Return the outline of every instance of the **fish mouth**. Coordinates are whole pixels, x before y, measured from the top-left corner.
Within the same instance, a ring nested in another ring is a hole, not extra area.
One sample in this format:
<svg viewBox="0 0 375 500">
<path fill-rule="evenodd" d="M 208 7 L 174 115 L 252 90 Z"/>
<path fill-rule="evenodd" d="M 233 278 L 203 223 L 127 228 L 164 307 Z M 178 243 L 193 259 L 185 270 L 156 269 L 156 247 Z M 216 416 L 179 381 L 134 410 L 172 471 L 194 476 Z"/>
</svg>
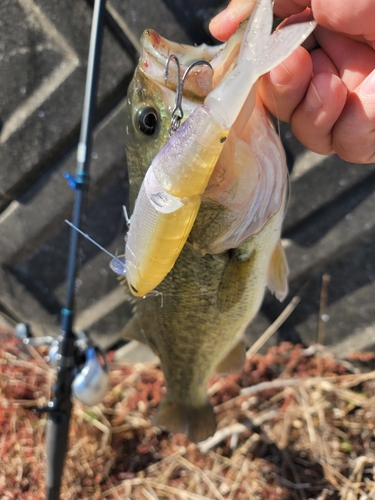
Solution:
<svg viewBox="0 0 375 500">
<path fill-rule="evenodd" d="M 211 46 L 204 44 L 197 46 L 175 43 L 166 39 L 150 28 L 143 32 L 141 39 L 142 51 L 138 67 L 149 77 L 161 85 L 166 86 L 165 79 L 165 70 L 169 56 L 173 54 L 178 58 L 180 65 L 181 77 L 192 63 L 201 60 L 210 62 L 211 68 L 206 65 L 196 66 L 187 74 L 184 83 L 184 95 L 189 95 L 192 99 L 203 100 L 209 92 L 221 82 L 236 63 L 246 23 L 243 23 L 227 43 Z M 168 69 L 168 88 L 175 90 L 177 86 L 177 65 L 171 62 Z"/>
</svg>

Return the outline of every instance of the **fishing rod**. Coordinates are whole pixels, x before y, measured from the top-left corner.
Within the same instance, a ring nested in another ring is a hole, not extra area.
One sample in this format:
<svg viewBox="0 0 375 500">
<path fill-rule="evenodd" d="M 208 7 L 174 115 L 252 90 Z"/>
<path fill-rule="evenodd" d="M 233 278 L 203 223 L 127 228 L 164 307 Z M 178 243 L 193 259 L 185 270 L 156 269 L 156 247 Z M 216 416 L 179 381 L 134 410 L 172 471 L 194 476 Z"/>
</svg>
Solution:
<svg viewBox="0 0 375 500">
<path fill-rule="evenodd" d="M 61 481 L 68 442 L 69 425 L 72 408 L 72 395 L 88 406 L 96 405 L 103 399 L 109 384 L 109 376 L 104 354 L 93 344 L 85 333 L 76 334 L 73 330 L 75 285 L 77 270 L 77 254 L 79 233 L 71 227 L 67 272 L 66 304 L 61 313 L 61 330 L 58 337 L 32 337 L 28 325 L 21 323 L 15 327 L 16 335 L 27 345 L 50 345 L 49 355 L 51 364 L 56 368 L 57 378 L 52 391 L 52 397 L 46 406 L 34 408 L 35 412 L 48 414 L 46 433 L 46 500 L 59 500 Z M 73 213 L 73 223 L 76 228 L 80 226 L 84 197 L 89 185 L 89 161 L 91 153 L 93 131 L 103 30 L 103 20 L 105 9 L 105 0 L 95 0 L 92 21 L 83 109 L 79 143 L 77 153 L 77 165 L 75 176 L 64 174 L 70 187 L 76 191 Z M 101 357 L 102 363 L 98 362 Z"/>
</svg>

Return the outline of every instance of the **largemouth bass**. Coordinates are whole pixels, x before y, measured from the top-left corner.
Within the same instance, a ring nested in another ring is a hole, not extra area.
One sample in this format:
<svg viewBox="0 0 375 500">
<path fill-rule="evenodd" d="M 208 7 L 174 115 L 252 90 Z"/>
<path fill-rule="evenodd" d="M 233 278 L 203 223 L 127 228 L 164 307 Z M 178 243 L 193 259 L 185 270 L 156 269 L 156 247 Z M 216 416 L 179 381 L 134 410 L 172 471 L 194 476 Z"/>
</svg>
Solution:
<svg viewBox="0 0 375 500">
<path fill-rule="evenodd" d="M 142 54 L 128 91 L 126 146 L 129 172 L 132 215 L 126 249 L 128 261 L 124 283 L 134 295 L 144 295 L 139 263 L 144 258 L 150 269 L 157 268 L 164 256 L 162 250 L 169 238 L 178 238 L 176 259 L 157 279 L 157 294 L 149 294 L 144 298 L 133 297 L 134 315 L 123 331 L 125 337 L 146 343 L 159 356 L 166 381 L 167 393 L 154 418 L 154 424 L 175 432 L 186 432 L 191 440 L 200 441 L 213 434 L 216 428 L 215 416 L 206 394 L 206 384 L 214 370 L 225 373 L 240 370 L 245 360 L 244 331 L 260 307 L 266 286 L 281 300 L 286 296 L 288 267 L 280 241 L 281 227 L 285 208 L 287 169 L 282 145 L 256 92 L 258 78 L 288 55 L 313 29 L 312 23 L 306 23 L 291 34 L 271 36 L 272 8 L 269 0 L 260 0 L 248 26 L 242 26 L 225 45 L 192 47 L 169 42 L 152 30 L 146 30 L 141 38 Z M 186 74 L 183 88 L 182 109 L 187 122 L 169 138 L 173 110 L 176 103 L 177 69 L 169 71 L 168 82 L 165 81 L 165 69 L 170 54 L 177 56 L 183 74 L 191 63 L 201 59 L 210 62 L 212 69 L 205 66 L 196 67 Z M 182 223 L 178 217 L 159 221 L 165 214 L 152 197 L 154 192 L 144 181 L 145 175 L 148 183 L 171 184 L 170 192 L 162 186 L 162 201 L 172 195 L 172 206 L 176 198 L 195 212 Z M 186 173 L 190 163 L 200 166 L 201 158 L 211 154 L 214 159 L 206 181 L 200 184 L 201 193 L 190 190 L 197 174 L 193 171 L 190 178 Z M 205 103 L 204 114 L 212 116 L 219 129 L 212 144 L 206 140 L 210 127 L 202 126 L 194 132 L 195 118 Z M 185 158 L 185 142 L 191 143 L 191 136 L 201 149 L 194 159 Z M 173 156 L 178 167 L 181 157 L 184 177 L 191 179 L 187 183 L 179 177 L 179 169 L 172 170 Z M 238 71 L 239 90 L 230 82 Z M 242 73 L 248 66 L 258 67 L 257 72 Z M 135 286 L 133 279 L 136 270 L 138 282 Z M 255 47 L 252 39 L 264 45 Z M 159 173 L 166 166 L 168 174 Z M 255 53 L 258 60 L 249 61 Z"/>
</svg>

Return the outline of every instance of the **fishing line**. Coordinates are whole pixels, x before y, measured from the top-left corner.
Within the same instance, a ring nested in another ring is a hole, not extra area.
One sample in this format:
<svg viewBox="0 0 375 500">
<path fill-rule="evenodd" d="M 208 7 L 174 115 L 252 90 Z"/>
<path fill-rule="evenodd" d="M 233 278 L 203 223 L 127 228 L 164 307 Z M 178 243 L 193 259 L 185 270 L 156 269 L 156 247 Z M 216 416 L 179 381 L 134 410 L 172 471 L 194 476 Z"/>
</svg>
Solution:
<svg viewBox="0 0 375 500">
<path fill-rule="evenodd" d="M 279 113 L 277 107 L 277 105 L 273 91 L 271 94 L 275 109 L 276 113 L 275 116 L 277 123 L 277 133 L 281 141 L 281 131 L 280 124 Z"/>
<path fill-rule="evenodd" d="M 291 197 L 291 181 L 289 169 L 288 167 L 287 172 L 287 183 L 286 198 L 283 217 L 284 218 L 288 209 Z M 279 113 L 277 107 L 276 99 L 275 98 L 274 93 L 271 93 L 272 98 L 274 105 L 276 113 L 275 118 L 277 125 L 277 134 L 282 144 L 281 131 Z M 285 148 L 283 144 L 284 153 L 285 155 Z"/>
<path fill-rule="evenodd" d="M 110 264 L 111 269 L 117 274 L 121 275 L 125 275 L 125 258 L 122 256 L 117 257 L 110 252 L 98 243 L 93 239 L 86 233 L 85 233 L 69 221 L 65 219 L 65 222 L 71 227 L 105 253 L 112 258 L 112 262 Z"/>
<path fill-rule="evenodd" d="M 124 276 L 126 276 L 125 265 L 125 258 L 121 256 L 117 257 L 97 242 L 86 233 L 85 233 L 69 221 L 65 219 L 65 221 L 68 225 L 74 229 L 86 239 L 92 243 L 102 251 L 106 254 L 112 258 L 112 260 L 110 263 L 110 268 L 117 274 Z M 161 297 L 161 307 L 163 307 L 164 303 L 163 299 L 164 293 L 157 290 L 153 290 L 141 298 L 145 299 L 149 297 Z M 127 211 L 125 206 L 123 206 L 124 214 L 127 224 L 129 224 L 130 220 L 128 216 Z"/>
</svg>

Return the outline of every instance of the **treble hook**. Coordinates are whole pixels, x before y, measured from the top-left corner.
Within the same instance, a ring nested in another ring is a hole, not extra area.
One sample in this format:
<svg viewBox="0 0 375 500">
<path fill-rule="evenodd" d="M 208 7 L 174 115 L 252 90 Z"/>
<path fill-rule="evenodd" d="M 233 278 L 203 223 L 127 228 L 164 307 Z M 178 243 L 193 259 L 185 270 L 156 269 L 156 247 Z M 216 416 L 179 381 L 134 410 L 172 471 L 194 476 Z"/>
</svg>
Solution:
<svg viewBox="0 0 375 500">
<path fill-rule="evenodd" d="M 171 125 L 168 131 L 170 137 L 179 127 L 182 119 L 184 115 L 182 107 L 182 103 L 183 89 L 186 77 L 193 67 L 200 65 L 206 65 L 213 71 L 211 64 L 207 61 L 203 60 L 198 60 L 194 62 L 186 69 L 184 74 L 181 79 L 180 64 L 179 60 L 176 55 L 172 54 L 168 58 L 166 64 L 164 76 L 165 76 L 165 84 L 167 87 L 168 80 L 168 76 L 169 64 L 172 59 L 175 62 L 177 67 L 177 80 L 176 97 L 175 106 L 172 112 Z"/>
</svg>

